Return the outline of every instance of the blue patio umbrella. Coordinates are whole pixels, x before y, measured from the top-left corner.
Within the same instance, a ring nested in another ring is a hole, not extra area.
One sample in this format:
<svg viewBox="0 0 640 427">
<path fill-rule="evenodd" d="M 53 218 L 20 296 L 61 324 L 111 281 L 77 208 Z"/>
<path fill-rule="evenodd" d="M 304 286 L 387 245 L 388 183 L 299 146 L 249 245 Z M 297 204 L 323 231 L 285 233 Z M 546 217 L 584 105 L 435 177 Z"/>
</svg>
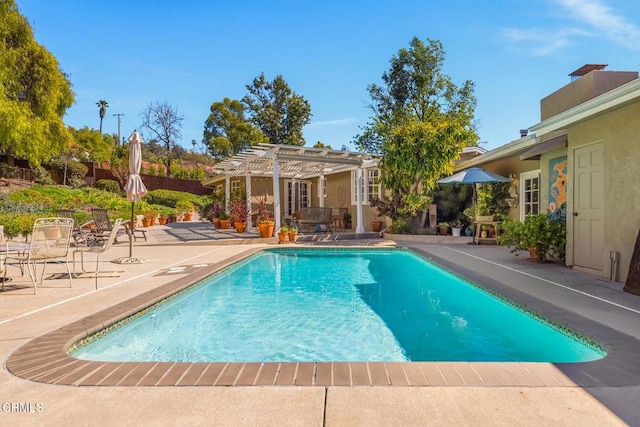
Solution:
<svg viewBox="0 0 640 427">
<path fill-rule="evenodd" d="M 445 178 L 436 181 L 441 184 L 473 184 L 473 190 L 474 217 L 475 217 L 477 200 L 476 187 L 476 183 L 500 183 L 511 182 L 510 178 L 505 177 L 485 170 L 481 168 L 472 167 Z"/>
</svg>

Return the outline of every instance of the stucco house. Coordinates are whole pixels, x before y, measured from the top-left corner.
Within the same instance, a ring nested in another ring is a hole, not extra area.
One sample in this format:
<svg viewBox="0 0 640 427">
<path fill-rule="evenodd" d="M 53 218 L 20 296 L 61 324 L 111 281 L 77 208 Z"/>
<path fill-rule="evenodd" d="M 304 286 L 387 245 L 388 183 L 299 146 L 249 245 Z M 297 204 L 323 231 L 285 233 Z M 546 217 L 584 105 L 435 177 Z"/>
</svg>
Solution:
<svg viewBox="0 0 640 427">
<path fill-rule="evenodd" d="M 541 121 L 529 128 L 529 134 L 491 151 L 457 165 L 456 172 L 475 165 L 512 178 L 512 186 L 517 198 L 510 211 L 511 216 L 522 219 L 529 212 L 554 212 L 566 203 L 567 221 L 566 265 L 586 272 L 620 281 L 626 280 L 635 241 L 640 225 L 640 193 L 638 165 L 640 165 L 640 80 L 637 72 L 605 71 L 605 64 L 588 64 L 570 74 L 573 81 L 540 101 Z"/>
</svg>

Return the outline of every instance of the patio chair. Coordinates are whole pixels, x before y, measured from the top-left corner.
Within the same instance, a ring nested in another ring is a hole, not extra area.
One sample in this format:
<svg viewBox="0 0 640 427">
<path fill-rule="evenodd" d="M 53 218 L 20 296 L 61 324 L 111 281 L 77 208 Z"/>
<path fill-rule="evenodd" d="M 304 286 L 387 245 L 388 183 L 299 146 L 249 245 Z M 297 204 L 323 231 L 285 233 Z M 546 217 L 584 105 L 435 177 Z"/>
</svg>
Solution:
<svg viewBox="0 0 640 427">
<path fill-rule="evenodd" d="M 91 209 L 94 229 L 92 233 L 103 239 L 107 239 L 113 227 L 113 225 L 106 209 L 98 208 Z M 124 220 L 122 223 L 123 227 L 119 229 L 118 234 L 124 234 L 131 235 L 137 241 L 137 234 L 142 234 L 146 242 L 146 231 L 138 228 L 131 227 L 130 220 Z M 117 235 L 114 243 L 118 243 Z"/>
<path fill-rule="evenodd" d="M 117 219 L 113 225 L 105 240 L 102 236 L 94 237 L 90 237 L 86 240 L 86 244 L 77 246 L 74 250 L 72 255 L 73 259 L 73 274 L 75 278 L 82 277 L 81 275 L 89 275 L 95 277 L 95 289 L 98 290 L 98 278 L 100 273 L 112 275 L 119 272 L 102 272 L 98 271 L 100 254 L 104 253 L 111 248 L 119 231 L 121 231 L 122 219 Z M 84 253 L 96 253 L 96 267 L 95 271 L 87 271 L 84 266 Z M 80 253 L 81 268 L 82 273 L 76 272 L 76 253 Z"/>
<path fill-rule="evenodd" d="M 72 220 L 74 221 L 73 226 L 72 237 L 76 245 L 83 244 L 87 237 L 92 231 L 90 225 L 93 224 L 93 221 L 88 222 L 83 224 L 79 224 L 76 215 L 76 211 L 71 209 L 56 209 L 56 215 L 57 217 L 74 219 Z"/>
<path fill-rule="evenodd" d="M 6 280 L 7 267 L 11 260 L 18 262 L 23 276 L 25 265 L 34 286 L 34 294 L 37 294 L 37 263 L 42 262 L 43 266 L 39 281 L 42 285 L 46 269 L 47 263 L 52 262 L 64 262 L 69 278 L 70 288 L 72 285 L 72 280 L 71 273 L 68 262 L 68 255 L 71 237 L 73 229 L 73 220 L 69 218 L 64 218 L 55 217 L 51 218 L 40 218 L 35 221 L 31 236 L 31 240 L 28 245 L 22 245 L 17 249 L 12 249 L 8 244 L 6 248 L 3 282 L 3 287 Z"/>
</svg>

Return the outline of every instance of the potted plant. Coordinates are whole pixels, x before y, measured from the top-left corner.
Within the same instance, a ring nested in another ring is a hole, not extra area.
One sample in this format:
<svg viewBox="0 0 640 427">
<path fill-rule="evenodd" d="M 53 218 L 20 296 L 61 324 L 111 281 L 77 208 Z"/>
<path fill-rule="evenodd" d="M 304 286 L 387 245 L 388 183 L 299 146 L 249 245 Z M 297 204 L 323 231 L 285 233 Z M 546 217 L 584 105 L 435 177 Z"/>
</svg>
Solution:
<svg viewBox="0 0 640 427">
<path fill-rule="evenodd" d="M 285 243 L 287 237 L 289 232 L 289 227 L 286 226 L 282 226 L 278 232 L 277 234 L 278 238 L 278 243 L 281 244 Z"/>
<path fill-rule="evenodd" d="M 194 210 L 194 205 L 191 201 L 183 199 L 180 199 L 176 204 L 176 210 L 182 213 L 183 215 L 183 220 L 186 221 L 191 221 L 192 219 L 192 214 Z"/>
<path fill-rule="evenodd" d="M 450 225 L 452 233 L 452 236 L 456 237 L 460 237 L 461 235 L 462 227 L 462 223 L 459 219 L 455 219 L 451 221 Z"/>
<path fill-rule="evenodd" d="M 229 215 L 226 211 L 223 210 L 220 214 L 220 228 L 223 229 L 227 229 L 230 227 L 230 223 L 231 221 Z"/>
<path fill-rule="evenodd" d="M 155 221 L 158 214 L 158 212 L 154 210 L 147 210 L 143 212 L 144 217 L 142 221 L 144 227 L 147 227 L 155 225 Z"/>
<path fill-rule="evenodd" d="M 294 227 L 289 227 L 288 230 L 288 236 L 289 240 L 291 243 L 295 243 L 297 239 L 298 230 Z"/>
<path fill-rule="evenodd" d="M 245 231 L 247 226 L 247 217 L 249 213 L 246 203 L 244 199 L 237 197 L 239 198 L 234 198 L 231 202 L 231 210 L 230 215 L 235 227 L 237 232 L 240 233 Z"/>
<path fill-rule="evenodd" d="M 442 235 L 447 235 L 450 225 L 448 222 L 439 222 L 438 225 L 439 233 Z"/>
<path fill-rule="evenodd" d="M 552 218 L 548 213 L 530 214 L 522 222 L 506 216 L 500 225 L 500 233 L 497 239 L 499 244 L 507 246 L 518 255 L 517 251 L 525 250 L 529 251 L 531 261 L 536 262 L 544 262 L 551 256 L 564 260 L 566 240 L 566 230 L 564 221 Z"/>
<path fill-rule="evenodd" d="M 350 213 L 349 212 L 345 212 L 343 216 L 343 229 L 351 229 L 352 225 L 351 223 L 352 217 Z"/>
<path fill-rule="evenodd" d="M 272 237 L 274 232 L 275 224 L 271 216 L 271 212 L 267 208 L 267 194 L 258 199 L 257 214 L 258 212 L 258 226 L 261 238 L 265 238 Z"/>
<path fill-rule="evenodd" d="M 209 209 L 208 215 L 210 216 L 213 224 L 215 228 L 220 228 L 220 216 L 222 212 L 222 208 L 221 204 L 217 201 L 216 201 L 214 202 L 213 202 Z"/>
</svg>

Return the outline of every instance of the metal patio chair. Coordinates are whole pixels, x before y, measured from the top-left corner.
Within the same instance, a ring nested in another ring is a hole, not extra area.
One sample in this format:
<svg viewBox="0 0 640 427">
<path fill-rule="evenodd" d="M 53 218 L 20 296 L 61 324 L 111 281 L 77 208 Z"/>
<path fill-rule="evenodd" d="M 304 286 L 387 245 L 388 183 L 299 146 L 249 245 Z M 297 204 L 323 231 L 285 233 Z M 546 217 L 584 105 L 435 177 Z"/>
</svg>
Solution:
<svg viewBox="0 0 640 427">
<path fill-rule="evenodd" d="M 80 275 L 89 275 L 95 277 L 95 289 L 98 290 L 98 278 L 100 273 L 112 275 L 119 272 L 102 272 L 98 271 L 100 254 L 104 253 L 111 248 L 116 239 L 117 234 L 121 231 L 122 219 L 117 219 L 113 224 L 110 232 L 106 237 L 103 235 L 95 236 L 91 236 L 86 240 L 86 244 L 77 246 L 74 250 L 72 255 L 73 259 L 73 275 L 77 278 L 82 276 Z M 84 253 L 92 253 L 96 254 L 96 266 L 95 271 L 87 271 L 84 266 Z M 76 272 L 76 254 L 80 252 L 80 261 L 82 273 Z"/>
</svg>

